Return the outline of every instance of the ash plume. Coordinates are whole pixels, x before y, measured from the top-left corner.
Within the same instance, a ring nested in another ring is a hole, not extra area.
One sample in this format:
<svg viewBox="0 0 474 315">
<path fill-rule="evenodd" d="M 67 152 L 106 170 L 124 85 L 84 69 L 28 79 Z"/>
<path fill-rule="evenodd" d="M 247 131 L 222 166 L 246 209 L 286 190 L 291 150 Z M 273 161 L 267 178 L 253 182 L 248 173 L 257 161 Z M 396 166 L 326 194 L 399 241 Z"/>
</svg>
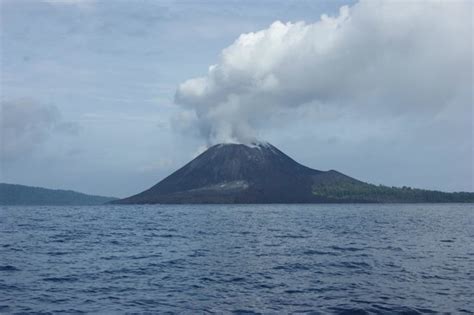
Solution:
<svg viewBox="0 0 474 315">
<path fill-rule="evenodd" d="M 302 106 L 319 106 L 322 111 L 331 107 L 353 109 L 368 108 L 375 112 L 384 113 L 435 115 L 454 101 L 469 104 L 472 86 L 472 3 L 467 1 L 418 1 L 410 2 L 382 1 L 361 1 L 352 6 L 342 6 L 336 16 L 323 15 L 316 23 L 276 21 L 266 29 L 241 35 L 234 43 L 222 51 L 217 63 L 210 66 L 206 75 L 183 82 L 176 91 L 175 102 L 189 112 L 189 120 L 209 144 L 224 142 L 248 143 L 255 140 L 259 129 L 270 124 L 275 113 L 283 110 L 289 113 Z"/>
</svg>

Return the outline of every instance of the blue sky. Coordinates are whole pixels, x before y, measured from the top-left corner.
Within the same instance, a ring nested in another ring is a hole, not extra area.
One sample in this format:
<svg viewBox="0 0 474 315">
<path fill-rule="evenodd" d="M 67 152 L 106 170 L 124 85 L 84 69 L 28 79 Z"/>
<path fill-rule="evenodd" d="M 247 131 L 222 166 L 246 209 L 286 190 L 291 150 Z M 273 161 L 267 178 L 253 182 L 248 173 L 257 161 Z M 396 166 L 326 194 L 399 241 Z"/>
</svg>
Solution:
<svg viewBox="0 0 474 315">
<path fill-rule="evenodd" d="M 1 0 L 1 50 L 2 160 L 1 181 L 55 188 L 65 188 L 91 193 L 123 197 L 146 189 L 187 162 L 209 142 L 200 132 L 202 126 L 188 122 L 189 109 L 175 103 L 175 94 L 181 83 L 193 78 L 206 76 L 210 65 L 219 64 L 222 51 L 243 34 L 268 29 L 275 21 L 319 23 L 323 14 L 336 18 L 342 5 L 355 6 L 355 2 L 337 1 L 146 1 L 64 0 L 54 1 Z M 379 69 L 387 69 L 387 74 L 375 93 L 370 87 L 374 84 L 361 84 L 357 95 L 336 85 L 331 87 L 351 96 L 351 105 L 344 107 L 324 106 L 336 100 L 296 108 L 273 110 L 270 122 L 257 123 L 258 138 L 269 141 L 300 162 L 317 169 L 335 169 L 368 182 L 446 190 L 473 190 L 472 139 L 472 82 L 472 59 L 463 59 L 466 48 L 452 41 L 449 51 L 423 57 L 428 69 L 453 69 L 445 80 L 450 81 L 459 74 L 470 89 L 462 89 L 453 96 L 449 84 L 420 77 L 418 82 L 426 79 L 430 87 L 420 87 L 420 94 L 428 94 L 432 88 L 446 93 L 436 94 L 437 99 L 447 97 L 436 109 L 407 109 L 398 104 L 378 112 L 380 107 L 362 108 L 353 104 L 368 99 L 365 94 L 381 93 L 387 103 L 396 103 L 388 99 L 401 92 L 400 100 L 407 104 L 429 100 L 403 85 L 392 90 L 395 72 L 382 63 Z M 434 13 L 420 20 L 444 25 Z M 424 49 L 426 34 L 421 32 L 413 39 Z M 343 41 L 368 43 L 367 37 L 348 37 Z M 387 51 L 407 51 L 390 45 L 405 41 L 386 42 Z M 472 25 L 460 40 L 472 42 Z M 354 9 L 353 19 L 364 15 L 364 6 Z M 461 61 L 447 64 L 451 53 Z M 315 77 L 300 75 L 301 80 L 312 81 Z M 470 67 L 471 79 L 461 70 Z M 377 51 L 385 51 L 385 46 L 376 46 Z M 366 56 L 375 51 L 367 46 Z M 351 55 L 348 61 L 361 59 Z M 320 70 L 309 67 L 307 71 Z"/>
</svg>

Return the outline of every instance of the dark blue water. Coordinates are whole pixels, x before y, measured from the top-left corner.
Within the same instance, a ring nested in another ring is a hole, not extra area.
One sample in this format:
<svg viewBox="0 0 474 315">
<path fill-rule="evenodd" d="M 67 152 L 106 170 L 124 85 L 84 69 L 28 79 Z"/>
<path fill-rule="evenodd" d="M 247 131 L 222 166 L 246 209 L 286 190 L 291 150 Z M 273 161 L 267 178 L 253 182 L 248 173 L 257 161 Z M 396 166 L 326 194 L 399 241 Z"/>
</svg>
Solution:
<svg viewBox="0 0 474 315">
<path fill-rule="evenodd" d="M 95 312 L 256 313 L 390 313 L 474 312 L 474 205 L 269 205 L 217 206 L 108 206 L 86 207 L 2 207 L 0 213 L 0 313 L 29 312 Z"/>
</svg>

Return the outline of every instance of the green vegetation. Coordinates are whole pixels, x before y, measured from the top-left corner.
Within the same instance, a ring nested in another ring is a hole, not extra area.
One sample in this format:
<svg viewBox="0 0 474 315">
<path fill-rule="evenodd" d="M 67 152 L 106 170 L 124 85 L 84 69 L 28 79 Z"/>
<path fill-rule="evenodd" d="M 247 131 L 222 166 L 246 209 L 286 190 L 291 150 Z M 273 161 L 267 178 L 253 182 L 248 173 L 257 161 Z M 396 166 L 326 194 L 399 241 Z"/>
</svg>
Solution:
<svg viewBox="0 0 474 315">
<path fill-rule="evenodd" d="M 418 189 L 407 187 L 391 187 L 380 185 L 379 186 L 356 181 L 351 182 L 335 182 L 323 184 L 315 184 L 312 191 L 314 195 L 331 201 L 352 202 L 372 202 L 376 203 L 391 202 L 474 202 L 474 193 L 462 192 L 449 193 L 437 191 Z"/>
</svg>

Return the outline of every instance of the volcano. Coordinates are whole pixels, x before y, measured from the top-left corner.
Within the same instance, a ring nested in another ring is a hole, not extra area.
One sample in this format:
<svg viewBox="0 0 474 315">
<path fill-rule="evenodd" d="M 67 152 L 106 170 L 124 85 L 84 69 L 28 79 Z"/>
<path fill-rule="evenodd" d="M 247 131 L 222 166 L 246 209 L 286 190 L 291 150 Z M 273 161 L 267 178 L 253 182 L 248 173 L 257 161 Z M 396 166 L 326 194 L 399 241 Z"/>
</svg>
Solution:
<svg viewBox="0 0 474 315">
<path fill-rule="evenodd" d="M 319 203 L 350 202 L 451 202 L 474 201 L 474 193 L 448 193 L 410 188 L 406 187 L 400 188 L 372 185 L 350 177 L 334 170 L 322 171 L 303 166 L 270 144 L 261 142 L 249 145 L 239 144 L 219 144 L 213 146 L 190 162 L 149 189 L 133 196 L 111 202 L 119 204 L 155 204 L 160 203 L 169 204 L 188 203 L 186 204 L 205 203 L 213 204 L 246 203 Z"/>
</svg>

